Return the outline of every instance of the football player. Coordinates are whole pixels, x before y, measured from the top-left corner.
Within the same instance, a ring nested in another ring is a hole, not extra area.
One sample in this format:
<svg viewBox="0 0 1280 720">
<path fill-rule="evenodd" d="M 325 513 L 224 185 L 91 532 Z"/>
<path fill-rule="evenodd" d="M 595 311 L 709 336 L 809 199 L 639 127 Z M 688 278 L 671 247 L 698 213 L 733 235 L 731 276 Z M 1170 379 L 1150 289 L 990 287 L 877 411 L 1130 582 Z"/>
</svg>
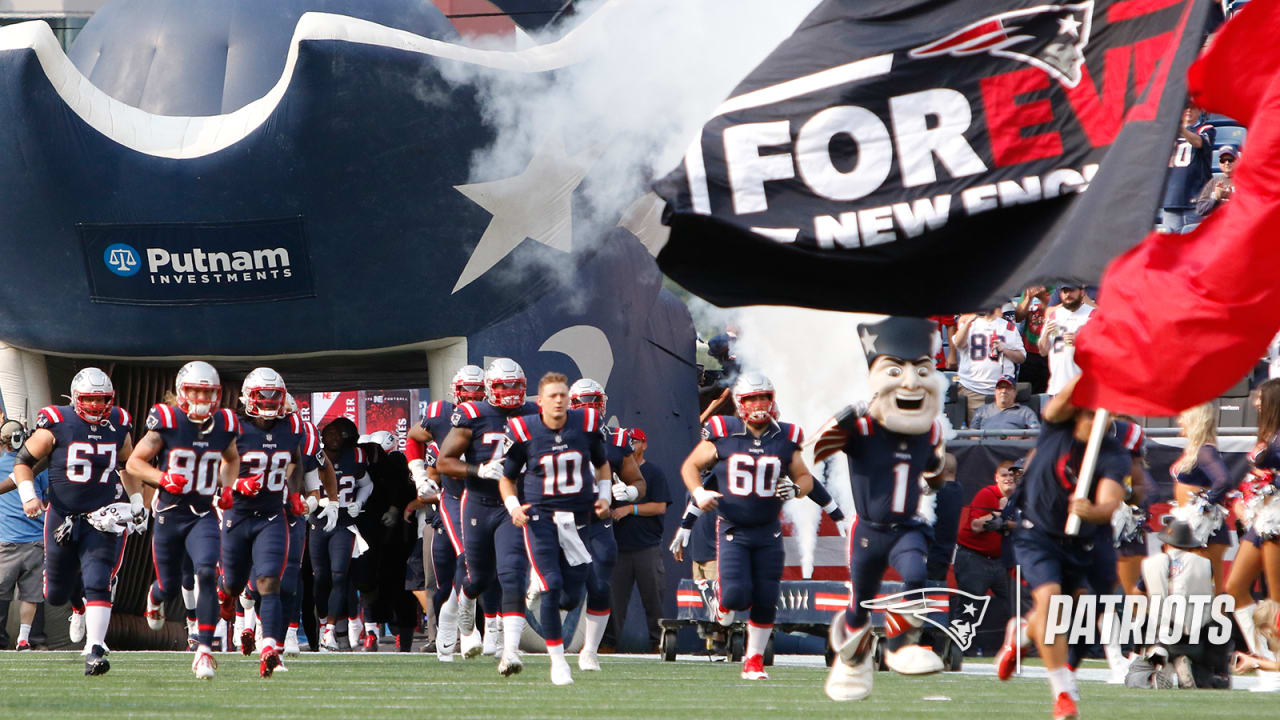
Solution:
<svg viewBox="0 0 1280 720">
<path fill-rule="evenodd" d="M 291 417 L 299 417 L 304 431 L 302 463 L 295 471 L 302 474 L 303 497 L 295 500 L 292 495 L 288 504 L 289 540 L 289 552 L 280 591 L 282 608 L 287 627 L 283 651 L 286 656 L 297 656 L 300 652 L 297 636 L 302 592 L 300 572 L 303 556 L 307 546 L 307 518 L 317 510 L 321 487 L 337 487 L 333 466 L 320 446 L 319 432 L 311 422 L 301 418 L 291 395 L 286 394 L 285 413 Z M 330 511 L 336 526 L 337 511 Z M 305 510 L 301 515 L 297 510 Z"/>
<path fill-rule="evenodd" d="M 578 658 L 578 665 L 582 671 L 599 671 L 598 650 L 606 629 L 611 611 L 611 579 L 617 560 L 617 545 L 613 531 L 612 514 L 601 517 L 591 517 L 587 531 L 588 545 L 592 558 L 586 581 L 586 618 L 584 642 Z M 645 481 L 632 455 L 632 449 L 624 430 L 605 426 L 601 429 L 605 442 L 606 457 L 613 471 L 621 481 L 612 483 L 611 498 L 621 503 L 631 503 L 645 491 Z M 601 420 L 606 419 L 607 395 L 599 383 L 589 378 L 582 378 L 572 385 L 569 392 L 570 408 L 578 410 L 591 408 Z"/>
<path fill-rule="evenodd" d="M 860 329 L 869 369 L 870 405 L 844 409 L 820 432 L 815 451 L 815 463 L 841 450 L 846 454 L 857 519 L 850 537 L 850 571 L 853 589 L 850 605 L 832 621 L 830 642 L 837 653 L 825 687 L 829 697 L 838 701 L 862 699 L 870 693 L 874 674 L 872 668 L 874 642 L 866 603 L 877 596 L 886 567 L 894 567 L 907 590 L 923 589 L 927 581 L 926 559 L 931 529 L 917 514 L 920 497 L 941 484 L 945 453 L 941 427 L 937 419 L 947 380 L 935 371 L 933 343 L 937 333 L 933 320 L 891 317 Z M 886 664 L 900 674 L 922 674 L 942 671 L 942 659 L 919 643 L 925 597 L 904 601 L 899 612 L 886 612 L 885 633 L 887 639 Z"/>
<path fill-rule="evenodd" d="M 606 455 L 601 416 L 592 408 L 568 410 L 570 390 L 565 375 L 549 372 L 539 381 L 538 414 L 509 419 L 507 436 L 510 447 L 502 459 L 503 474 L 498 485 L 513 525 L 521 530 L 534 581 L 540 593 L 540 623 L 551 662 L 550 679 L 555 686 L 574 683 L 565 657 L 560 612 L 576 607 L 581 600 L 593 558 L 583 538 L 589 515 L 607 516 L 612 496 L 612 474 Z M 504 675 L 518 673 L 522 665 L 513 643 L 507 645 L 498 670 Z M 594 482 L 588 481 L 594 467 Z"/>
<path fill-rule="evenodd" d="M 291 489 L 289 485 L 294 467 L 301 463 L 302 454 L 314 454 L 318 448 L 303 446 L 308 437 L 300 416 L 285 414 L 286 387 L 283 378 L 271 368 L 261 367 L 250 371 L 242 384 L 238 447 L 241 459 L 239 477 L 223 489 L 218 505 L 224 510 L 221 560 L 223 591 L 231 597 L 239 596 L 253 578 L 253 586 L 260 598 L 263 645 L 259 654 L 260 677 L 270 677 L 280 664 L 281 644 L 286 634 L 286 622 L 279 591 L 289 552 L 290 531 L 286 511 Z M 248 654 L 255 648 L 254 627 L 248 623 L 241 637 L 242 652 Z M 300 515 L 307 513 L 297 488 L 293 488 L 293 514 Z M 326 510 L 331 518 L 337 510 Z"/>
<path fill-rule="evenodd" d="M 452 427 L 441 446 L 437 467 L 444 476 L 465 478 L 465 490 L 460 503 L 463 526 L 466 578 L 458 602 L 458 631 L 464 638 L 474 630 L 476 599 L 497 582 L 501 590 L 501 611 L 503 630 L 503 659 L 518 658 L 517 651 L 524 621 L 527 563 L 521 530 L 510 523 L 498 491 L 498 482 L 502 476 L 502 458 L 494 455 L 505 435 L 507 421 L 511 418 L 537 414 L 537 405 L 525 400 L 526 377 L 519 364 L 507 357 L 492 360 L 485 373 L 485 402 L 464 402 L 456 407 L 450 418 Z M 499 669 L 518 673 L 518 667 L 501 661 Z"/>
<path fill-rule="evenodd" d="M 239 472 L 240 458 L 236 442 L 240 426 L 231 410 L 217 410 L 222 386 L 217 371 L 205 361 L 192 361 L 183 366 L 176 376 L 174 402 L 158 404 L 151 409 L 146 420 L 147 431 L 128 459 L 127 470 L 146 484 L 159 489 L 153 499 L 156 521 L 152 547 L 156 578 L 147 595 L 145 618 L 153 631 L 164 628 L 164 601 L 181 590 L 182 565 L 189 559 L 196 577 L 197 645 L 192 669 L 198 679 L 213 679 L 217 665 L 210 651 L 218 619 L 217 570 L 221 545 L 218 516 L 213 512 L 213 503 L 220 486 L 231 486 Z M 151 464 L 158 458 L 158 467 Z"/>
<path fill-rule="evenodd" d="M 112 606 L 112 584 L 124 553 L 124 533 L 130 524 L 147 519 L 140 483 L 127 469 L 121 474 L 119 462 L 133 451 L 131 418 L 123 408 L 114 407 L 114 390 L 110 378 L 98 368 L 88 367 L 76 373 L 71 384 L 71 405 L 47 406 L 38 412 L 36 429 L 18 451 L 12 474 L 27 517 L 33 518 L 46 511 L 44 539 L 45 598 L 50 605 L 63 605 L 82 590 L 85 601 L 85 675 L 102 675 L 110 669 L 105 641 Z M 48 508 L 44 508 L 35 490 L 33 468 L 43 458 L 49 458 Z"/>
<path fill-rule="evenodd" d="M 1067 639 L 1060 634 L 1051 644 L 1044 641 L 1050 601 L 1055 595 L 1078 594 L 1090 577 L 1092 569 L 1100 565 L 1110 571 L 1114 566 L 1114 552 L 1107 533 L 1099 533 L 1100 526 L 1109 528 L 1113 514 L 1124 501 L 1123 478 L 1130 472 L 1130 455 L 1112 433 L 1104 434 L 1088 498 L 1074 498 L 1082 461 L 1093 426 L 1094 411 L 1076 407 L 1071 400 L 1077 377 L 1052 398 L 1043 411 L 1044 422 L 1033 456 L 1024 475 L 1018 500 L 1024 521 L 1013 537 L 1015 554 L 1033 598 L 1033 608 L 1027 619 L 1026 629 L 1046 667 L 1054 701 L 1053 718 L 1074 718 L 1078 716 L 1076 679 L 1069 666 Z M 1065 528 L 1070 513 L 1079 516 L 1085 525 L 1076 536 L 1066 535 Z M 997 667 L 1001 680 L 1009 677 L 1005 668 Z"/>
<path fill-rule="evenodd" d="M 439 535 L 444 535 L 448 542 L 432 542 L 432 560 L 436 571 L 437 589 L 433 597 L 433 607 L 438 614 L 436 646 L 438 660 L 450 663 L 457 648 L 458 632 L 457 616 L 458 599 L 465 577 L 465 561 L 462 537 L 461 500 L 465 487 L 463 478 L 440 474 L 434 466 L 435 457 L 431 458 L 432 467 L 428 466 L 426 448 L 434 442 L 437 451 L 452 427 L 451 418 L 457 404 L 482 402 L 485 397 L 485 378 L 483 369 L 474 365 L 465 365 L 456 372 L 451 383 L 453 401 L 435 401 L 430 403 L 419 424 L 410 430 L 405 450 L 411 473 L 420 497 L 439 495 L 438 512 L 433 526 Z M 476 630 L 463 638 L 463 654 L 471 658 L 481 647 Z M 497 593 L 482 599 L 486 615 L 495 615 L 499 605 Z M 501 622 L 490 624 L 486 622 L 485 640 L 500 633 Z"/>
<path fill-rule="evenodd" d="M 355 520 L 372 491 L 372 482 L 368 475 L 363 451 L 355 445 L 359 435 L 355 426 L 348 418 L 340 417 L 327 424 L 321 432 L 325 454 L 334 467 L 337 489 L 326 489 L 326 497 L 319 501 L 324 513 L 331 513 L 336 520 L 332 523 L 318 518 L 312 523 L 309 546 L 315 583 L 313 591 L 318 615 L 322 624 L 321 651 L 334 651 L 338 649 L 334 626 L 337 621 L 348 617 L 350 607 L 350 566 L 356 541 Z"/>
<path fill-rule="evenodd" d="M 703 438 L 682 464 L 681 475 L 697 506 L 704 512 L 717 510 L 719 612 L 750 610 L 746 648 L 741 677 L 748 680 L 768 680 L 762 657 L 772 631 L 785 559 L 779 516 L 783 501 L 809 493 L 814 481 L 801 456 L 802 432 L 799 426 L 775 421 L 771 413 L 775 391 L 770 380 L 759 372 L 744 372 L 735 382 L 732 393 L 738 417 L 714 416 L 704 425 Z M 721 493 L 703 487 L 702 473 L 711 469 Z"/>
</svg>

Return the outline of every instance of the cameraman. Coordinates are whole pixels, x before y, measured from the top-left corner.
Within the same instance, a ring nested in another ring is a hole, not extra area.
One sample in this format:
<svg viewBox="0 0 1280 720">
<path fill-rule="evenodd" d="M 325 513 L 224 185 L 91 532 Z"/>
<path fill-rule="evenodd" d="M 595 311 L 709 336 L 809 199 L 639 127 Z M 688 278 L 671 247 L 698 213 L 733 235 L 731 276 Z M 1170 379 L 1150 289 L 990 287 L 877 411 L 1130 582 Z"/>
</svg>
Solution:
<svg viewBox="0 0 1280 720">
<path fill-rule="evenodd" d="M 993 484 L 983 488 L 976 493 L 971 502 L 962 512 L 954 567 L 957 589 L 979 596 L 991 591 L 1000 607 L 993 607 L 989 617 L 999 621 L 1001 627 L 1011 611 L 1008 582 L 1002 558 L 1002 542 L 1009 529 L 1007 521 L 1001 517 L 1001 512 L 1016 488 L 1023 469 L 1012 460 L 1004 460 L 997 466 Z"/>
</svg>

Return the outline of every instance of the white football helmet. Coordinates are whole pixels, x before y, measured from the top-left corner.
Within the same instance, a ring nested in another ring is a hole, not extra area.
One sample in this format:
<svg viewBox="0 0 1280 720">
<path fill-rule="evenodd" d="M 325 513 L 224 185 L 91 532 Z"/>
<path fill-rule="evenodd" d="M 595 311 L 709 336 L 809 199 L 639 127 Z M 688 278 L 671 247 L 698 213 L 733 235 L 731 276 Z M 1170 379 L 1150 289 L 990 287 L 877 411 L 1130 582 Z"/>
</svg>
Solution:
<svg viewBox="0 0 1280 720">
<path fill-rule="evenodd" d="M 607 404 L 607 395 L 603 387 L 595 380 L 588 378 L 581 378 L 570 387 L 570 409 L 576 409 L 589 407 L 596 409 L 603 417 Z"/>
<path fill-rule="evenodd" d="M 396 437 L 388 431 L 380 430 L 369 434 L 364 442 L 374 443 L 380 446 L 384 452 L 389 453 L 395 451 L 397 444 Z"/>
<path fill-rule="evenodd" d="M 774 387 L 771 381 L 763 374 L 758 372 L 745 372 L 740 375 L 733 387 L 733 400 L 737 413 L 745 422 L 755 425 L 762 425 L 768 423 L 772 418 L 772 410 L 774 406 Z M 760 398 L 766 396 L 764 405 L 756 405 L 749 409 L 745 407 L 744 402 L 753 398 Z"/>
<path fill-rule="evenodd" d="M 74 412 L 88 423 L 96 425 L 107 418 L 114 403 L 114 390 L 112 382 L 105 372 L 95 367 L 86 367 L 78 372 L 74 377 L 71 384 L 71 395 Z"/>
<path fill-rule="evenodd" d="M 485 396 L 488 402 L 494 406 L 505 409 L 519 408 L 525 401 L 527 383 L 525 373 L 519 364 L 508 358 L 499 358 L 492 361 L 485 372 Z"/>
<path fill-rule="evenodd" d="M 298 413 L 298 406 L 292 394 L 285 392 L 284 414 L 287 415 Z"/>
<path fill-rule="evenodd" d="M 221 386 L 218 373 L 209 363 L 202 361 L 190 361 L 178 371 L 175 383 L 175 388 L 179 406 L 193 422 L 203 422 L 211 417 L 220 402 Z M 210 401 L 196 402 L 188 398 L 188 391 L 199 388 L 213 389 Z"/>
<path fill-rule="evenodd" d="M 451 382 L 451 388 L 453 395 L 454 403 L 473 402 L 481 401 L 486 398 L 485 371 L 476 365 L 465 365 L 456 372 Z"/>
<path fill-rule="evenodd" d="M 246 415 L 257 418 L 274 419 L 281 417 L 285 414 L 287 390 L 283 378 L 273 369 L 266 367 L 259 367 L 251 371 L 246 377 L 242 385 L 241 401 Z"/>
</svg>

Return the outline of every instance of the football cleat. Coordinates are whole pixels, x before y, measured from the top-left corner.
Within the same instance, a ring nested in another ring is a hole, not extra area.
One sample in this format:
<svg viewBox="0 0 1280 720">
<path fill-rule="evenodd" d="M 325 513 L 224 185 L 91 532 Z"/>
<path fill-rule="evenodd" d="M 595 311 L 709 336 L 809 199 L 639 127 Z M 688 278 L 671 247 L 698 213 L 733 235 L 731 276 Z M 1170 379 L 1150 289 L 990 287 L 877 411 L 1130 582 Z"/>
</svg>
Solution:
<svg viewBox="0 0 1280 720">
<path fill-rule="evenodd" d="M 274 671 L 280 664 L 280 657 L 275 647 L 271 645 L 267 645 L 261 652 L 260 657 L 260 676 L 264 678 L 270 678 Z"/>
<path fill-rule="evenodd" d="M 360 646 L 364 634 L 362 626 L 358 618 L 348 618 L 347 635 L 348 649 L 353 649 Z"/>
<path fill-rule="evenodd" d="M 69 617 L 69 638 L 72 643 L 78 644 L 84 641 L 86 630 L 86 626 L 85 615 L 83 611 L 74 611 L 73 609 Z"/>
<path fill-rule="evenodd" d="M 188 635 L 187 641 L 188 643 L 188 650 L 195 650 L 199 644 L 198 637 L 198 623 L 195 619 L 186 620 L 186 624 Z"/>
<path fill-rule="evenodd" d="M 497 668 L 499 674 L 505 677 L 508 677 L 520 673 L 523 668 L 523 664 L 518 654 L 512 653 L 504 653 L 502 656 Z"/>
<path fill-rule="evenodd" d="M 764 668 L 763 656 L 758 654 L 749 657 L 744 660 L 741 676 L 743 680 L 767 680 L 769 677 Z"/>
<path fill-rule="evenodd" d="M 497 657 L 501 654 L 503 647 L 503 627 L 501 617 L 496 616 L 492 618 L 486 618 L 483 640 L 483 654 L 487 656 Z"/>
<path fill-rule="evenodd" d="M 1027 621 L 1022 618 L 1010 618 L 1007 624 L 1003 645 L 997 653 L 995 660 L 998 678 L 1003 681 L 1008 680 L 1015 671 L 1017 658 L 1017 649 L 1026 647 L 1027 643 L 1026 633 Z"/>
<path fill-rule="evenodd" d="M 481 656 L 483 649 L 483 640 L 479 628 L 473 627 L 470 633 L 462 637 L 461 646 L 461 653 L 465 659 L 471 659 Z"/>
<path fill-rule="evenodd" d="M 572 685 L 574 682 L 569 664 L 563 657 L 551 659 L 550 678 L 553 685 L 560 686 Z"/>
<path fill-rule="evenodd" d="M 284 645 L 284 655 L 291 657 L 297 657 L 300 653 L 300 647 L 298 641 L 298 629 L 295 627 L 289 627 L 287 630 Z"/>
<path fill-rule="evenodd" d="M 378 637 L 372 633 L 366 633 L 363 643 L 363 652 L 378 652 Z"/>
<path fill-rule="evenodd" d="M 216 673 L 217 661 L 209 651 L 204 649 L 198 649 L 193 660 L 192 671 L 197 679 L 213 679 Z"/>
<path fill-rule="evenodd" d="M 106 657 L 107 653 L 106 649 L 99 645 L 94 645 L 90 650 L 86 657 L 84 674 L 87 676 L 105 675 L 110 670 L 110 664 Z"/>
<path fill-rule="evenodd" d="M 164 609 L 162 605 L 154 602 L 151 592 L 149 590 L 146 595 L 146 608 L 144 614 L 148 627 L 154 631 L 159 631 L 163 629 L 165 621 Z"/>
<path fill-rule="evenodd" d="M 253 629 L 245 626 L 239 633 L 239 642 L 241 654 L 247 657 L 250 656 L 256 647 L 256 635 Z"/>
<path fill-rule="evenodd" d="M 458 598 L 457 625 L 459 636 L 464 637 L 472 633 L 475 628 L 476 618 L 475 614 L 476 608 L 476 599 L 467 597 L 464 593 L 459 593 Z"/>
<path fill-rule="evenodd" d="M 578 665 L 581 671 L 600 671 L 601 669 L 597 653 L 584 650 L 579 653 L 578 660 Z"/>
<path fill-rule="evenodd" d="M 1079 714 L 1075 702 L 1067 692 L 1061 692 L 1056 699 L 1053 710 L 1053 716 L 1054 720 L 1078 720 Z"/>
<path fill-rule="evenodd" d="M 446 646 L 437 644 L 436 653 L 438 661 L 443 662 L 453 662 L 454 658 L 455 649 L 453 645 Z"/>
<path fill-rule="evenodd" d="M 22 640 L 17 643 L 15 647 L 15 651 L 28 651 L 32 649 L 30 643 L 26 640 Z"/>
<path fill-rule="evenodd" d="M 886 665 L 893 671 L 903 675 L 921 675 L 941 672 L 944 668 L 941 658 L 929 648 L 916 644 L 903 646 L 895 651 L 886 649 L 884 656 Z"/>
<path fill-rule="evenodd" d="M 320 646 L 320 652 L 324 653 L 333 652 L 337 652 L 339 649 L 337 644 L 332 624 L 326 624 L 322 633 L 322 638 Z"/>
<path fill-rule="evenodd" d="M 869 623 L 856 630 L 849 630 L 845 621 L 845 612 L 841 611 L 833 619 L 829 636 L 830 647 L 835 650 L 836 656 L 832 663 L 824 689 L 829 698 L 836 701 L 860 700 L 868 696 L 872 690 L 875 672 L 874 665 L 875 638 Z"/>
</svg>

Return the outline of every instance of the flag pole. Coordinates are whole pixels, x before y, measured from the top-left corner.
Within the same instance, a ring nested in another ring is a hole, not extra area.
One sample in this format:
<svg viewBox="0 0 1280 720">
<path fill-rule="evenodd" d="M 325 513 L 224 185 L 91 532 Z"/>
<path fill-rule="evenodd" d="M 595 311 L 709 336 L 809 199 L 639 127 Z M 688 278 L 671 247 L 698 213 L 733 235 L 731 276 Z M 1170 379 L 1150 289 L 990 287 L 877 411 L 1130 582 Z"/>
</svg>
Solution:
<svg viewBox="0 0 1280 720">
<path fill-rule="evenodd" d="M 1093 478 L 1103 438 L 1109 427 L 1111 416 L 1108 410 L 1100 408 L 1096 410 L 1090 436 L 1081 465 L 1080 475 L 1077 482 L 1074 498 L 1087 498 L 1093 487 Z M 1077 536 L 1080 532 L 1082 520 L 1077 514 L 1069 513 L 1064 532 L 1069 536 Z"/>
</svg>

